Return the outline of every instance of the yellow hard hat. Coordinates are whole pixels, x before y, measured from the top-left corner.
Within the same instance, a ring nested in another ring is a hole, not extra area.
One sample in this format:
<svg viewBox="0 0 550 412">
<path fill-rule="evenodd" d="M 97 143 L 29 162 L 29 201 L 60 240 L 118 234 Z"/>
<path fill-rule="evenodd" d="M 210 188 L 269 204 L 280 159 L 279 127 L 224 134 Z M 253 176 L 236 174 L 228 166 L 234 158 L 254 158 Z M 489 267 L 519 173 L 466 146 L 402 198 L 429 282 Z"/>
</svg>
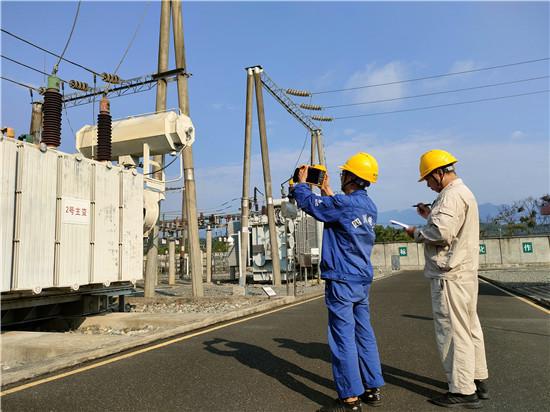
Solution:
<svg viewBox="0 0 550 412">
<path fill-rule="evenodd" d="M 344 166 L 339 166 L 339 168 L 350 172 L 362 179 L 369 182 L 374 183 L 377 181 L 378 175 L 378 164 L 375 158 L 371 155 L 365 152 L 359 152 L 348 158 Z"/>
<path fill-rule="evenodd" d="M 448 152 L 443 150 L 439 150 L 435 149 L 424 153 L 420 159 L 419 169 L 420 175 L 419 182 L 423 180 L 432 172 L 438 168 L 456 163 L 458 161 L 453 155 Z"/>
</svg>

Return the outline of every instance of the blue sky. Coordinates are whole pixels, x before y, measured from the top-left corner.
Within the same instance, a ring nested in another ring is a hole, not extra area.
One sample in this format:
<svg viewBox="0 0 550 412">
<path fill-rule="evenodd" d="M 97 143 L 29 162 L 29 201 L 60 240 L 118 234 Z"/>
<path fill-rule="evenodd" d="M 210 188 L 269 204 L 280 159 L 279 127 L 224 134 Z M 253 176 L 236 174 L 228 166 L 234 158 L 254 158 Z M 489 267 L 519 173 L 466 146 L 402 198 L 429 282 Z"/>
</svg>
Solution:
<svg viewBox="0 0 550 412">
<path fill-rule="evenodd" d="M 244 132 L 245 66 L 260 64 L 280 87 L 321 91 L 401 80 L 549 57 L 549 6 L 547 2 L 528 3 L 370 2 L 185 2 L 183 11 L 188 71 L 193 74 L 189 81 L 191 116 L 198 132 L 194 149 L 199 211 L 229 207 L 225 211 L 237 211 L 238 200 L 220 207 L 224 202 L 240 197 Z M 419 155 L 432 148 L 448 149 L 459 159 L 458 170 L 481 202 L 504 203 L 549 192 L 549 102 L 547 93 L 508 99 L 419 111 L 338 120 L 323 125 L 329 174 L 336 177 L 338 164 L 357 151 L 368 151 L 379 159 L 380 180 L 370 191 L 380 210 L 405 209 L 413 202 L 431 200 L 435 195 L 417 181 Z M 160 6 L 159 2 L 83 2 L 73 38 L 65 56 L 99 72 L 114 71 L 141 18 L 145 16 L 135 41 L 118 73 L 125 79 L 156 72 Z M 436 79 L 345 92 L 314 95 L 312 99 L 293 98 L 298 102 L 334 105 L 391 98 L 504 82 L 550 75 L 547 61 Z M 65 44 L 76 8 L 76 2 L 1 2 L 1 27 L 58 53 Z M 294 168 L 308 132 L 264 92 L 274 194 Z M 515 84 L 383 103 L 324 110 L 324 114 L 338 117 L 427 106 L 516 94 L 549 89 L 547 78 Z M 27 132 L 30 119 L 30 97 L 26 89 L 1 81 L 2 126 L 13 126 L 18 134 Z M 48 72 L 56 59 L 1 33 L 2 54 Z M 111 100 L 113 119 L 154 111 L 156 94 L 152 91 Z M 67 109 L 68 117 L 64 113 L 62 150 L 74 152 L 74 131 L 94 121 L 92 105 Z M 44 76 L 2 59 L 2 76 L 42 87 Z M 252 184 L 263 190 L 257 121 L 254 117 Z M 62 61 L 58 75 L 64 79 L 93 81 L 88 73 Z M 166 211 L 179 210 L 179 195 L 170 194 L 162 208 Z M 175 84 L 171 84 L 167 107 L 177 107 Z M 299 162 L 308 159 L 309 142 Z M 169 174 L 177 175 L 177 167 L 172 167 Z"/>
</svg>

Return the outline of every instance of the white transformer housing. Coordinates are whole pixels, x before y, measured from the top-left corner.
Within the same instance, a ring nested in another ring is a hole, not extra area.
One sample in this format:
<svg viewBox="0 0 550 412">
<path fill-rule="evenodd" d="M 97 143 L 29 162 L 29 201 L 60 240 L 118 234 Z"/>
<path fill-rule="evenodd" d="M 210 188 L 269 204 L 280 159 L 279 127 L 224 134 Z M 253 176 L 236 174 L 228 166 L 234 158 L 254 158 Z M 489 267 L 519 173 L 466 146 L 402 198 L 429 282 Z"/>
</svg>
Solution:
<svg viewBox="0 0 550 412">
<path fill-rule="evenodd" d="M 148 144 L 150 155 L 159 155 L 176 151 L 193 144 L 195 137 L 195 129 L 189 117 L 172 111 L 137 116 L 115 121 L 112 124 L 112 160 L 117 160 L 119 156 L 133 156 L 141 157 L 144 152 L 144 144 Z M 76 149 L 88 158 L 92 158 L 94 148 L 97 144 L 97 126 L 86 125 L 76 133 Z"/>
<path fill-rule="evenodd" d="M 135 171 L 129 171 L 108 162 L 102 163 L 85 158 L 79 154 L 67 154 L 11 139 L 0 138 L 0 247 L 1 292 L 33 290 L 36 294 L 47 288 L 71 288 L 75 290 L 84 285 L 93 284 L 109 285 L 114 282 L 128 281 L 133 282 L 142 278 L 143 236 L 143 176 Z"/>
</svg>

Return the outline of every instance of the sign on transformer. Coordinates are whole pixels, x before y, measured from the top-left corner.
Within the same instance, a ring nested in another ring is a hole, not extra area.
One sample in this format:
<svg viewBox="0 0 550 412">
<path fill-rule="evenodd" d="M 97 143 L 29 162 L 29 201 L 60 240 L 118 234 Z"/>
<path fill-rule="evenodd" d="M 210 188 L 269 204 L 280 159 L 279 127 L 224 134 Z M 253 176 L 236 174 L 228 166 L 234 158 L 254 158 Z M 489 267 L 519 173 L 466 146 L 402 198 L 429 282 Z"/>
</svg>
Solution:
<svg viewBox="0 0 550 412">
<path fill-rule="evenodd" d="M 84 285 L 101 284 L 107 286 L 114 282 L 135 282 L 142 277 L 143 245 L 143 176 L 136 171 L 88 159 L 80 154 L 70 154 L 11 139 L 0 139 L 0 146 L 0 241 L 0 268 L 2 275 L 1 292 L 33 290 L 36 294 L 47 288 L 71 288 L 75 291 Z"/>
</svg>

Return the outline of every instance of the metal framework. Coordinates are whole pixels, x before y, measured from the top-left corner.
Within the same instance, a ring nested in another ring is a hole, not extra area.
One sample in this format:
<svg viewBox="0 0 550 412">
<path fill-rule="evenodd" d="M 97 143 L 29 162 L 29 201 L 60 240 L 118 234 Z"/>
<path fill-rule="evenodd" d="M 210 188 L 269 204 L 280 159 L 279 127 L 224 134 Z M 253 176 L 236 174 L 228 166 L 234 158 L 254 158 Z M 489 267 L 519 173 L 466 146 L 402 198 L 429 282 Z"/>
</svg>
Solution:
<svg viewBox="0 0 550 412">
<path fill-rule="evenodd" d="M 156 85 L 159 80 L 165 80 L 167 83 L 175 81 L 179 75 L 189 76 L 183 68 L 152 74 L 122 81 L 121 84 L 114 86 L 105 86 L 93 88 L 89 91 L 85 92 L 77 92 L 65 95 L 63 101 L 67 107 L 72 107 L 92 103 L 95 96 L 104 95 L 108 97 L 119 97 L 125 95 L 151 90 Z"/>
<path fill-rule="evenodd" d="M 315 132 L 321 129 L 311 121 L 309 117 L 302 112 L 297 104 L 292 101 L 287 95 L 284 90 L 277 86 L 275 82 L 266 74 L 265 70 L 262 69 L 261 74 L 261 80 L 263 85 L 270 94 L 291 114 L 305 127 L 311 132 Z M 255 66 L 258 67 L 262 66 Z"/>
</svg>

